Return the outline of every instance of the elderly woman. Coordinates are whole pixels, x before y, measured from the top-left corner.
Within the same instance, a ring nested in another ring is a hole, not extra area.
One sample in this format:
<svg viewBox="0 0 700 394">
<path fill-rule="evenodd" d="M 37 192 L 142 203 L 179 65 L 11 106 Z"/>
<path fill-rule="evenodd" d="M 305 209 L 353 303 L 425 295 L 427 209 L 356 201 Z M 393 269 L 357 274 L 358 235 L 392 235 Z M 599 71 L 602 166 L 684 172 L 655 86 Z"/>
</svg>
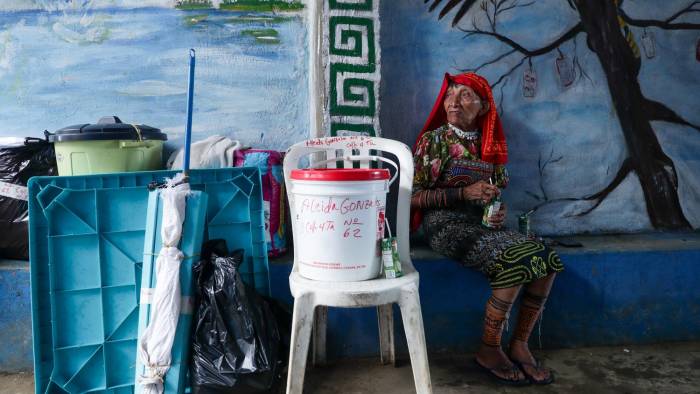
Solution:
<svg viewBox="0 0 700 394">
<path fill-rule="evenodd" d="M 422 227 L 430 247 L 437 252 L 458 261 L 465 266 L 479 270 L 488 278 L 492 291 L 486 305 L 482 342 L 475 359 L 476 363 L 503 383 L 516 385 L 535 384 L 550 384 L 553 380 L 553 372 L 543 367 L 533 356 L 528 346 L 528 341 L 550 291 L 556 273 L 564 269 L 556 252 L 524 235 L 503 228 L 507 210 L 504 204 L 486 223 L 482 223 L 484 207 L 501 193 L 508 181 L 506 169 L 507 149 L 505 138 L 489 84 L 484 78 L 472 73 L 453 76 L 446 73 L 442 88 L 432 111 L 414 147 L 415 178 L 411 204 L 413 211 L 412 220 L 413 228 Z M 512 306 L 523 288 L 519 315 L 507 354 L 501 349 L 501 336 Z"/>
</svg>

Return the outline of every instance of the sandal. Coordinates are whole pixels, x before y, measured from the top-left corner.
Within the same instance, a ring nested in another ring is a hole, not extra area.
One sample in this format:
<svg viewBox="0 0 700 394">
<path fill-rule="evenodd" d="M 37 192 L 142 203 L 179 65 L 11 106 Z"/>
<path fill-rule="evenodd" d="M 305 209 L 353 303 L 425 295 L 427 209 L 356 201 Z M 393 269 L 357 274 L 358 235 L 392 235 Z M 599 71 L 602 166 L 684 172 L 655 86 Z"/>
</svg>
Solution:
<svg viewBox="0 0 700 394">
<path fill-rule="evenodd" d="M 537 385 L 546 385 L 550 384 L 554 382 L 554 372 L 551 370 L 549 370 L 549 375 L 547 378 L 540 380 L 536 379 L 535 377 L 528 373 L 524 366 L 528 366 L 533 368 L 538 371 L 545 369 L 543 365 L 539 360 L 535 359 L 536 363 L 534 364 L 530 363 L 520 362 L 516 360 L 511 360 L 512 362 L 519 367 L 519 368 L 531 383 Z"/>
<path fill-rule="evenodd" d="M 531 381 L 525 372 L 522 373 L 526 376 L 522 379 L 518 380 L 509 379 L 497 375 L 496 372 L 507 373 L 514 373 L 520 369 L 514 364 L 510 366 L 502 366 L 494 368 L 490 368 L 483 365 L 475 358 L 474 361 L 477 366 L 485 372 L 489 374 L 493 379 L 502 384 L 512 386 L 526 386 L 531 384 Z"/>
</svg>

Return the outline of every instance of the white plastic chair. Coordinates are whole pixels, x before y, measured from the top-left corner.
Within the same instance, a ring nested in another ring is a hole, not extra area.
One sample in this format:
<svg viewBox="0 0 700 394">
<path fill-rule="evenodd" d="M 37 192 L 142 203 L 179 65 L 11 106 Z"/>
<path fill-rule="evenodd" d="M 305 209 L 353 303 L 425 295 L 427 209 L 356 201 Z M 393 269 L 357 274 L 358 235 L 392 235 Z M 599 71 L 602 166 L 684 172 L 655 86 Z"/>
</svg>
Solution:
<svg viewBox="0 0 700 394">
<path fill-rule="evenodd" d="M 372 280 L 353 282 L 328 282 L 311 280 L 303 277 L 298 273 L 297 260 L 297 237 L 294 241 L 295 264 L 289 278 L 291 293 L 295 299 L 294 304 L 287 386 L 287 394 L 302 394 L 306 363 L 312 331 L 314 339 L 313 364 L 324 364 L 326 359 L 325 351 L 327 307 L 377 307 L 379 328 L 381 360 L 383 364 L 395 363 L 392 303 L 397 303 L 400 308 L 408 345 L 417 394 L 428 394 L 432 391 L 419 294 L 419 275 L 412 265 L 409 244 L 409 211 L 414 169 L 411 150 L 404 144 L 394 140 L 372 137 L 327 137 L 300 142 L 289 148 L 284 160 L 284 172 L 287 190 L 292 190 L 289 177 L 292 170 L 299 168 L 300 160 L 314 153 L 316 160 L 339 158 L 347 168 L 357 161 L 347 156 L 365 157 L 370 155 L 370 151 L 387 152 L 397 156 L 400 168 L 396 228 L 399 252 L 404 276 L 394 279 L 379 278 Z M 290 211 L 294 213 L 294 196 L 289 192 Z M 367 159 L 359 161 L 363 167 L 367 167 L 369 163 Z M 335 167 L 336 160 L 332 160 L 326 167 Z"/>
</svg>

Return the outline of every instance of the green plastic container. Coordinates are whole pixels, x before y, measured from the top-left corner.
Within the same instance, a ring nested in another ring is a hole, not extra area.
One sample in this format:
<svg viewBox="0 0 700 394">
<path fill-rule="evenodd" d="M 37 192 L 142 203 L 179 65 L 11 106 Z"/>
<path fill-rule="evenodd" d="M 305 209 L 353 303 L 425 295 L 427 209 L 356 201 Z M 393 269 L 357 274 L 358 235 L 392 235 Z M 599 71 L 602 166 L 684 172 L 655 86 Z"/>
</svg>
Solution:
<svg viewBox="0 0 700 394">
<path fill-rule="evenodd" d="M 49 140 L 54 144 L 59 175 L 64 176 L 154 170 L 162 169 L 163 163 L 162 158 L 163 144 L 167 139 L 167 135 L 158 129 L 149 126 L 124 123 L 116 116 L 111 116 L 100 119 L 97 124 L 83 124 L 66 127 L 57 131 L 49 136 Z"/>
</svg>

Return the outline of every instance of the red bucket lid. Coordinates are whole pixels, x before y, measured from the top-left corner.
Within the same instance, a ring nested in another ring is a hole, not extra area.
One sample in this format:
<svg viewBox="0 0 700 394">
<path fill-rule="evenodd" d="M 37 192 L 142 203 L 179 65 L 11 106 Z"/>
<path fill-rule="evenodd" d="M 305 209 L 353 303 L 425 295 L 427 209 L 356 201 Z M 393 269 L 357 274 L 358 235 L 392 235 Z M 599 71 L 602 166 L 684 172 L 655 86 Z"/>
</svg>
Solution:
<svg viewBox="0 0 700 394">
<path fill-rule="evenodd" d="M 316 181 L 360 181 L 387 180 L 391 177 L 388 169 L 356 168 L 344 168 L 340 169 L 330 168 L 321 168 L 319 169 L 297 169 L 291 171 L 291 179 L 295 180 Z"/>
</svg>

